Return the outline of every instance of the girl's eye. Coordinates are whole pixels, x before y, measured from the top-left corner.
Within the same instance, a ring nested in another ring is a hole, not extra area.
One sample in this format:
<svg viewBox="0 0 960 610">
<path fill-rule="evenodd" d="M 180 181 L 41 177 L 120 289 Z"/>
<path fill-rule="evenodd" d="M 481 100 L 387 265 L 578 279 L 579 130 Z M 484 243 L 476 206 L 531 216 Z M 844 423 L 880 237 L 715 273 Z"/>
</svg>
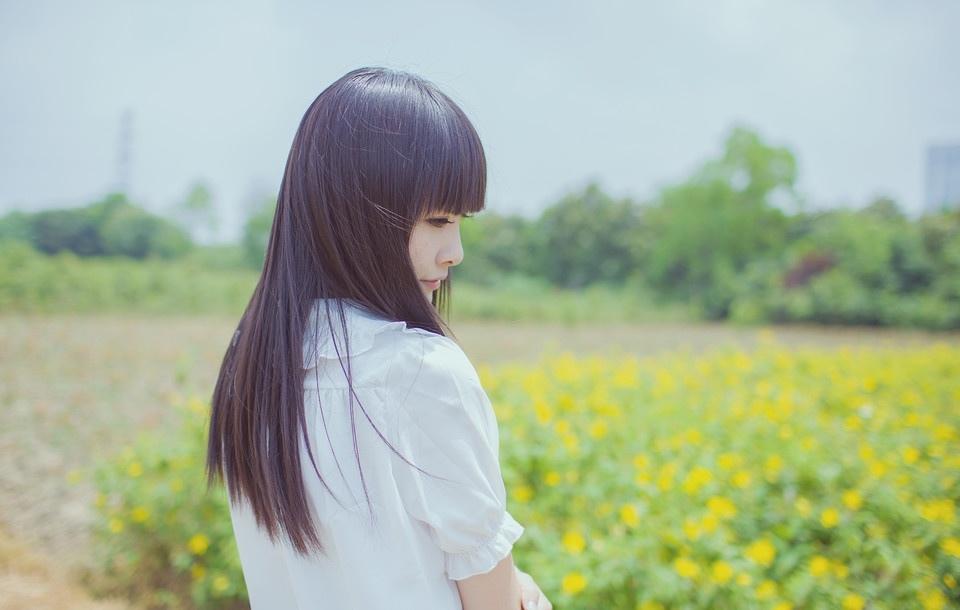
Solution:
<svg viewBox="0 0 960 610">
<path fill-rule="evenodd" d="M 455 220 L 451 220 L 446 217 L 434 217 L 426 220 L 434 226 L 441 227 L 447 224 L 454 224 Z M 467 218 L 471 218 L 475 215 L 471 214 L 464 214 L 460 216 L 465 219 Z"/>
</svg>

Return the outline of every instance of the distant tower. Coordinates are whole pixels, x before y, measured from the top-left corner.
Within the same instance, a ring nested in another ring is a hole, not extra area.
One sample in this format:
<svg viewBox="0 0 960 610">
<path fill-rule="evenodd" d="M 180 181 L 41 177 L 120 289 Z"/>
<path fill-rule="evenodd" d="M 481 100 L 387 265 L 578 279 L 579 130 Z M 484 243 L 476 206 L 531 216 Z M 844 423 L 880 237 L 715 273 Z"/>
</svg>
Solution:
<svg viewBox="0 0 960 610">
<path fill-rule="evenodd" d="M 121 116 L 120 129 L 118 142 L 116 183 L 115 190 L 129 196 L 130 182 L 130 174 L 132 147 L 132 129 L 133 113 L 130 108 L 125 108 Z"/>
<path fill-rule="evenodd" d="M 926 192 L 924 212 L 931 213 L 947 209 L 960 209 L 960 144 L 929 146 L 927 150 L 926 165 Z"/>
</svg>

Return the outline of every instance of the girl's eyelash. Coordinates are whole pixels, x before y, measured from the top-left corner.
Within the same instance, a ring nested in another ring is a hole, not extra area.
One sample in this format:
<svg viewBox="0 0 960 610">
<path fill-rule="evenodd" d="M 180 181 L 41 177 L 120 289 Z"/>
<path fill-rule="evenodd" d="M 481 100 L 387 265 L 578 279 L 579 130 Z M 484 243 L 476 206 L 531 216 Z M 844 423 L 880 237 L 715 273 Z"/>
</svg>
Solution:
<svg viewBox="0 0 960 610">
<path fill-rule="evenodd" d="M 441 226 L 444 224 L 452 224 L 455 222 L 443 217 L 437 217 L 428 219 L 428 221 L 436 226 Z M 474 214 L 465 214 L 461 216 L 464 218 L 472 218 Z"/>
</svg>

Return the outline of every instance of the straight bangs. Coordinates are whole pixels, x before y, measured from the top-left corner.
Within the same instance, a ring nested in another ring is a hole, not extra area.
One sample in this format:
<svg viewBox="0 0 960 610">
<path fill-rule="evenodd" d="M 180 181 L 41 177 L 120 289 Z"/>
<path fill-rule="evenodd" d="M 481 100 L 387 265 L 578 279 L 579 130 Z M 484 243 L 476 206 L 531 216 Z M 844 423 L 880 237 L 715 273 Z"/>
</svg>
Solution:
<svg viewBox="0 0 960 610">
<path fill-rule="evenodd" d="M 485 206 L 487 168 L 484 151 L 479 137 L 474 127 L 457 105 L 441 94 L 440 98 L 432 97 L 436 104 L 431 110 L 437 114 L 416 125 L 413 140 L 423 146 L 422 165 L 414 174 L 413 201 L 415 205 L 414 217 L 421 218 L 432 212 L 460 215 L 480 212 Z"/>
</svg>

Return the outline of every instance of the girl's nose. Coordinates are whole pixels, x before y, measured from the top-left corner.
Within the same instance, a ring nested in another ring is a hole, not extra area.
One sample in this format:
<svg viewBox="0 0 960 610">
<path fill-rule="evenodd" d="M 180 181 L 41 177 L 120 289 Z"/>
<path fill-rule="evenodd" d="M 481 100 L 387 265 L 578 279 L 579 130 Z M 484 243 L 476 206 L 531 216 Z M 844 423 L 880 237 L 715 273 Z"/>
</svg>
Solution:
<svg viewBox="0 0 960 610">
<path fill-rule="evenodd" d="M 439 256 L 441 265 L 445 265 L 456 266 L 462 262 L 464 255 L 459 229 L 458 227 L 454 238 L 441 249 Z"/>
</svg>

